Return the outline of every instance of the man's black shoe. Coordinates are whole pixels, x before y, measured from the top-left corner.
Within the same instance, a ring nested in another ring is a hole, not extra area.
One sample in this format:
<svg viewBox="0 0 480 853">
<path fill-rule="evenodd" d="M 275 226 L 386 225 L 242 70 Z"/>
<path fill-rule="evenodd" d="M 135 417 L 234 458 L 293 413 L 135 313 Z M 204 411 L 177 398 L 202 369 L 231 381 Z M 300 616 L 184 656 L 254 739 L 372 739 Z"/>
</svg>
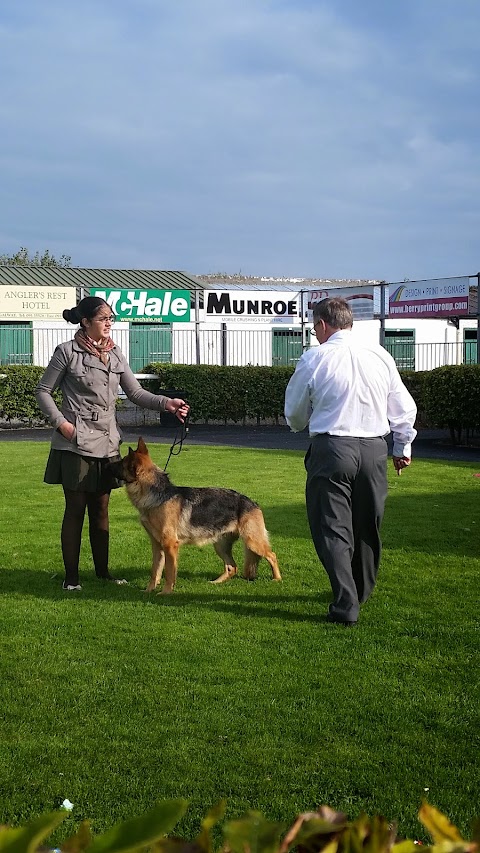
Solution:
<svg viewBox="0 0 480 853">
<path fill-rule="evenodd" d="M 329 613 L 326 618 L 327 622 L 341 625 L 346 628 L 352 628 L 358 626 L 358 621 L 344 620 L 337 617 L 333 614 Z"/>
</svg>

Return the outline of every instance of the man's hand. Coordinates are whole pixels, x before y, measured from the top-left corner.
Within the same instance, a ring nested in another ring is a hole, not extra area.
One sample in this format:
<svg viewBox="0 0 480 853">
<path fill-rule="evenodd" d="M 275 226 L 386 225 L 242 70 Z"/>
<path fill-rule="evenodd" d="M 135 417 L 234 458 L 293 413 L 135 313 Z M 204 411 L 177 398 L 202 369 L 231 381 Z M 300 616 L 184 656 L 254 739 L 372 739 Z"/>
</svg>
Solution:
<svg viewBox="0 0 480 853">
<path fill-rule="evenodd" d="M 190 407 L 185 401 L 179 398 L 168 398 L 166 405 L 166 411 L 175 415 L 181 423 L 184 423 L 185 419 L 188 414 Z"/>
<path fill-rule="evenodd" d="M 403 469 L 407 467 L 411 464 L 411 458 L 403 456 L 404 457 L 393 456 L 393 464 L 398 476 L 400 476 Z"/>
</svg>

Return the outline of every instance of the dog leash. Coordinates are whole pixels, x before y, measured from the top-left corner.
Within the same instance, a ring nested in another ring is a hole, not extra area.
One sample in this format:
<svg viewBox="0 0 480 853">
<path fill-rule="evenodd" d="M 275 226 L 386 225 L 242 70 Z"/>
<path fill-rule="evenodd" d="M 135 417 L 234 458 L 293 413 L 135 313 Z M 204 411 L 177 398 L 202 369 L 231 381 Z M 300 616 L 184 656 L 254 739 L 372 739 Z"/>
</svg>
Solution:
<svg viewBox="0 0 480 853">
<path fill-rule="evenodd" d="M 176 427 L 176 431 L 173 442 L 171 446 L 167 460 L 163 470 L 165 471 L 172 456 L 178 456 L 183 448 L 183 444 L 188 433 L 188 425 L 190 413 L 188 412 L 183 423 L 179 423 L 179 426 Z M 177 433 L 180 428 L 180 434 Z"/>
</svg>

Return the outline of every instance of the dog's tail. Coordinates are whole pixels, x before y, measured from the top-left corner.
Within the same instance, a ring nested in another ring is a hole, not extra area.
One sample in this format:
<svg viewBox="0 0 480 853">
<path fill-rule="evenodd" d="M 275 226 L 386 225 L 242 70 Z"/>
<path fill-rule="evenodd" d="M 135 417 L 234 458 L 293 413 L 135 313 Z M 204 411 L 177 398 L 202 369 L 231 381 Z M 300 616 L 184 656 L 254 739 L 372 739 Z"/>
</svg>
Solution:
<svg viewBox="0 0 480 853">
<path fill-rule="evenodd" d="M 279 569 L 276 555 L 271 549 L 268 533 L 266 529 L 263 514 L 259 507 L 255 507 L 248 512 L 244 514 L 240 520 L 239 531 L 244 544 L 245 555 L 244 570 L 244 577 L 250 580 L 256 579 L 258 564 L 262 557 L 267 560 L 271 568 L 273 580 L 282 580 Z"/>
</svg>

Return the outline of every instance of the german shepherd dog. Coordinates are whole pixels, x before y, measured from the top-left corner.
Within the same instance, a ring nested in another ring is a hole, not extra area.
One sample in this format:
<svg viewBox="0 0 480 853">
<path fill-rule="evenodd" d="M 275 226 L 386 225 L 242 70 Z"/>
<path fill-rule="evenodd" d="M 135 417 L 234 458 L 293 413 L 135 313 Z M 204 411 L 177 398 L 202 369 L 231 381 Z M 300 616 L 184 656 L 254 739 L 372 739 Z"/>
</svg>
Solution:
<svg viewBox="0 0 480 853">
<path fill-rule="evenodd" d="M 201 487 L 193 488 L 173 485 L 167 474 L 153 463 L 143 439 L 139 438 L 137 449 L 129 448 L 128 455 L 112 465 L 112 474 L 124 481 L 129 498 L 140 514 L 140 520 L 150 537 L 152 546 L 152 571 L 146 591 L 151 593 L 157 586 L 165 570 L 165 579 L 162 594 L 171 593 L 175 588 L 179 547 L 183 544 L 203 545 L 211 542 L 224 564 L 224 572 L 212 583 L 222 583 L 237 574 L 237 567 L 232 554 L 232 546 L 239 538 L 243 539 L 245 554 L 244 579 L 255 580 L 259 560 L 264 557 L 270 565 L 274 581 L 280 581 L 281 577 L 275 553 L 271 550 L 262 511 L 258 505 L 247 497 L 233 490 L 222 488 Z"/>
</svg>

